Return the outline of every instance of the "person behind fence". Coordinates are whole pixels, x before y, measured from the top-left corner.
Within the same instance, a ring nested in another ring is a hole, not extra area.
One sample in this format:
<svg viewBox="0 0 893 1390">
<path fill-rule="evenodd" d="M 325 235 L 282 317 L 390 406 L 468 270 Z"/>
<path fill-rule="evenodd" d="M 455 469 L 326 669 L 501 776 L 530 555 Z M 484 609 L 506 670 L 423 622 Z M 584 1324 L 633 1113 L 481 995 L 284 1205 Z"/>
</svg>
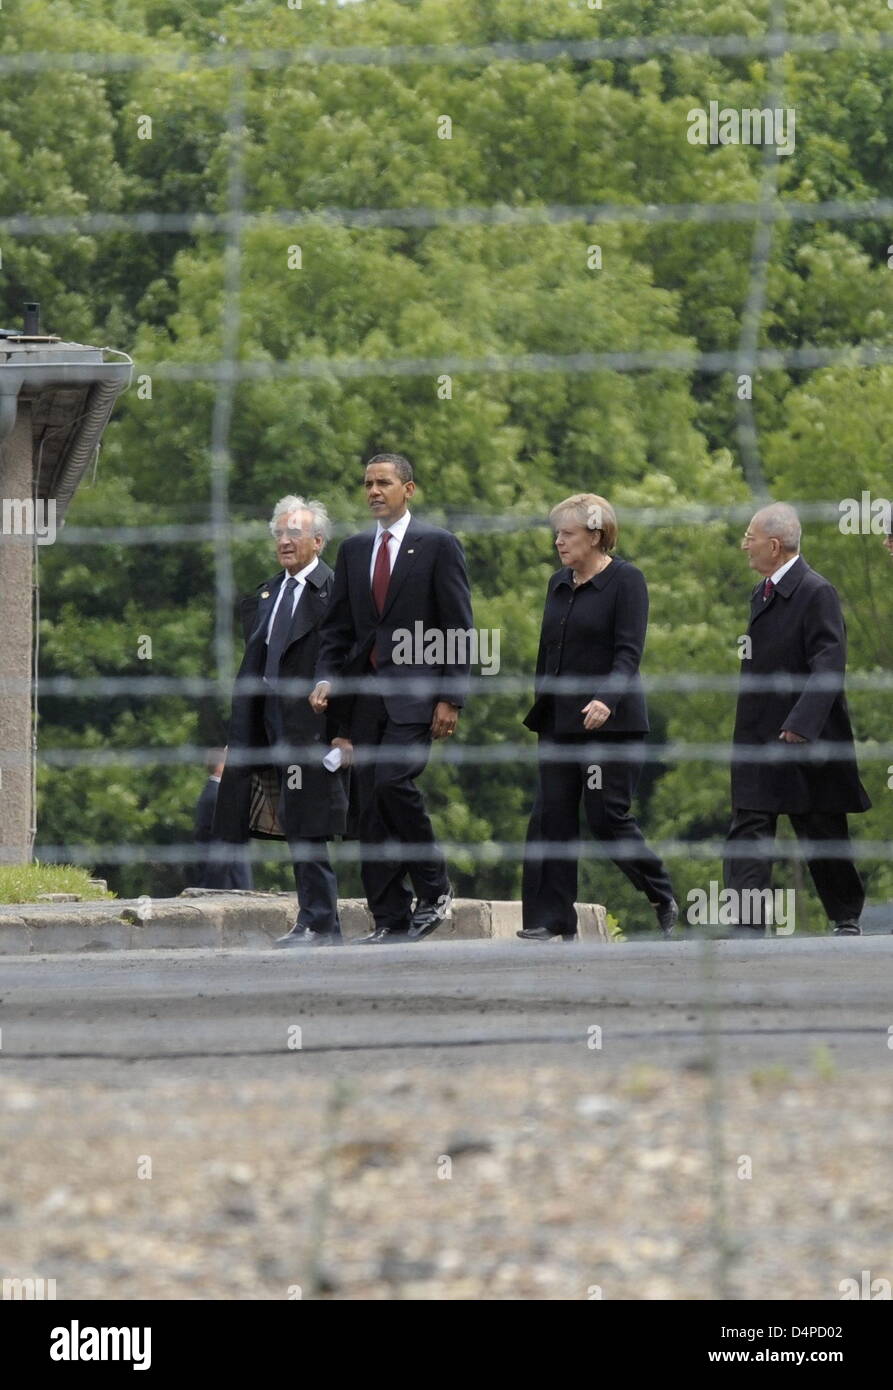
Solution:
<svg viewBox="0 0 893 1390">
<path fill-rule="evenodd" d="M 270 525 L 281 569 L 240 605 L 246 647 L 234 691 L 227 760 L 218 795 L 214 824 L 214 838 L 237 844 L 250 838 L 287 839 L 291 851 L 299 911 L 293 928 L 275 943 L 278 947 L 340 945 L 341 938 L 336 879 L 325 842 L 345 830 L 347 807 L 346 764 L 331 771 L 349 745 L 338 737 L 340 712 L 334 704 L 326 715 L 312 711 L 307 703 L 317 656 L 320 624 L 330 606 L 334 574 L 320 556 L 331 527 L 324 505 L 290 494 L 276 503 Z M 241 679 L 252 680 L 261 690 L 239 689 Z"/>
<path fill-rule="evenodd" d="M 450 634 L 471 633 L 473 619 L 464 553 L 454 534 L 414 518 L 407 509 L 415 489 L 412 465 L 402 454 L 381 453 L 368 460 L 363 484 L 374 527 L 343 541 L 336 560 L 334 598 L 322 626 L 312 707 L 321 712 L 327 709 L 330 692 L 346 679 L 365 682 L 353 703 L 351 737 L 357 752 L 355 776 L 363 885 L 375 926 L 362 940 L 363 945 L 419 940 L 434 931 L 448 916 L 453 898 L 445 861 L 415 780 L 427 765 L 432 739 L 452 737 L 467 691 L 470 667 L 466 644 L 451 657 L 429 657 L 427 648 L 404 660 L 405 633 L 433 634 L 445 649 Z"/>
<path fill-rule="evenodd" d="M 232 889 L 251 890 L 253 886 L 251 865 L 242 853 L 233 851 L 233 847 L 215 844 L 212 838 L 214 817 L 219 788 L 226 761 L 226 749 L 211 749 L 206 760 L 208 775 L 195 809 L 195 842 L 203 847 L 205 856 L 197 867 L 195 877 L 199 887 L 228 890 Z"/>
<path fill-rule="evenodd" d="M 577 858 L 573 848 L 580 840 L 580 799 L 590 831 L 619 869 L 648 898 L 663 934 L 672 934 L 679 909 L 666 867 L 647 845 L 630 808 L 645 758 L 644 738 L 650 728 L 639 668 L 647 631 L 648 595 L 645 578 L 635 565 L 611 553 L 617 544 L 618 524 L 611 503 L 596 494 L 582 493 L 564 499 L 549 513 L 561 566 L 548 583 L 536 669 L 536 700 L 523 723 L 538 734 L 538 788 L 528 827 L 522 878 L 522 938 L 542 941 L 576 938 Z M 572 850 L 571 855 L 549 853 L 552 843 Z"/>
<path fill-rule="evenodd" d="M 861 935 L 859 920 L 865 897 L 864 886 L 849 849 L 848 812 L 864 812 L 872 805 L 859 777 L 844 684 L 847 656 L 846 629 L 838 594 L 830 582 L 811 568 L 800 554 L 801 527 L 794 507 L 776 502 L 755 513 L 741 544 L 759 581 L 752 592 L 734 729 L 731 774 L 732 817 L 724 858 L 724 882 L 747 912 L 740 912 L 734 933 L 747 938 L 765 934 L 771 893 L 773 842 L 779 814 L 787 815 L 799 840 L 836 843 L 835 856 L 823 857 L 813 849 L 806 862 L 834 935 Z M 803 755 L 810 744 L 826 745 L 817 761 Z"/>
</svg>

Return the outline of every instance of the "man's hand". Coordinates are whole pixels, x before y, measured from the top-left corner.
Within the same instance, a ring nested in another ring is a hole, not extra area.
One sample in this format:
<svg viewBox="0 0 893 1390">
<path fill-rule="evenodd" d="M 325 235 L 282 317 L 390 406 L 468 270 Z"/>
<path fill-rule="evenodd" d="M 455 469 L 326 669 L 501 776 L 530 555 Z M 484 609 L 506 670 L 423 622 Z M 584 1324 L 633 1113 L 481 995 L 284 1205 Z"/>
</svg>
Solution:
<svg viewBox="0 0 893 1390">
<path fill-rule="evenodd" d="M 342 752 L 342 762 L 341 766 L 344 770 L 350 766 L 353 758 L 353 745 L 350 739 L 337 737 L 331 740 L 332 748 L 340 748 Z"/>
<path fill-rule="evenodd" d="M 584 729 L 589 730 L 599 729 L 611 715 L 609 707 L 599 700 L 591 700 L 582 710 L 584 717 Z"/>
<path fill-rule="evenodd" d="M 806 738 L 790 730 L 783 730 L 779 735 L 779 740 L 789 743 L 804 743 L 808 741 Z"/>
<path fill-rule="evenodd" d="M 328 693 L 331 687 L 331 683 L 327 681 L 320 681 L 314 688 L 309 697 L 309 702 L 312 710 L 316 713 L 321 713 L 325 712 L 328 706 Z"/>
<path fill-rule="evenodd" d="M 459 714 L 459 707 L 444 701 L 439 701 L 435 708 L 431 726 L 431 732 L 434 739 L 439 739 L 454 734 Z"/>
</svg>

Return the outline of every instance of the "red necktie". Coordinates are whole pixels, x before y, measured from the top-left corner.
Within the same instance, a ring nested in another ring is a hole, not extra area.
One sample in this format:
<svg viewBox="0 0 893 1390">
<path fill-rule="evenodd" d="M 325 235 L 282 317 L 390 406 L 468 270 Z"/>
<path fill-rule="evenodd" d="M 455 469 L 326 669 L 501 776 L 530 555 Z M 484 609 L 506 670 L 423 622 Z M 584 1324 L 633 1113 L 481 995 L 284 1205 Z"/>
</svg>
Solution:
<svg viewBox="0 0 893 1390">
<path fill-rule="evenodd" d="M 391 570 L 388 543 L 391 538 L 389 531 L 384 531 L 381 536 L 381 540 L 376 557 L 372 578 L 372 594 L 380 617 L 384 609 L 390 580 Z"/>
<path fill-rule="evenodd" d="M 774 590 L 774 586 L 772 581 L 770 578 L 766 578 L 764 582 L 763 591 L 763 602 L 766 602 L 771 596 Z"/>
<path fill-rule="evenodd" d="M 389 531 L 384 531 L 381 536 L 381 540 L 374 564 L 372 579 L 372 593 L 373 599 L 380 617 L 383 612 L 390 580 L 391 571 L 388 544 L 391 537 Z M 377 659 L 373 648 L 369 660 L 373 670 L 377 669 Z"/>
</svg>

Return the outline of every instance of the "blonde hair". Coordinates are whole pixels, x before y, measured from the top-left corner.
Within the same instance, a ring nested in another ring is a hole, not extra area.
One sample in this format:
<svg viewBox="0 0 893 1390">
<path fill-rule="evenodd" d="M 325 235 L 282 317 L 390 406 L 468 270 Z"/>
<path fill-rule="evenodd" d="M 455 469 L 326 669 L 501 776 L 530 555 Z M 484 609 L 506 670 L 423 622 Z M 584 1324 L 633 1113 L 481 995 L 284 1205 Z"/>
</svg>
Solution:
<svg viewBox="0 0 893 1390">
<path fill-rule="evenodd" d="M 572 495 L 555 505 L 550 512 L 549 519 L 552 526 L 557 527 L 561 520 L 568 516 L 590 531 L 602 531 L 599 549 L 605 552 L 612 550 L 617 544 L 618 528 L 616 516 L 612 506 L 606 499 L 596 494 L 581 493 Z"/>
</svg>

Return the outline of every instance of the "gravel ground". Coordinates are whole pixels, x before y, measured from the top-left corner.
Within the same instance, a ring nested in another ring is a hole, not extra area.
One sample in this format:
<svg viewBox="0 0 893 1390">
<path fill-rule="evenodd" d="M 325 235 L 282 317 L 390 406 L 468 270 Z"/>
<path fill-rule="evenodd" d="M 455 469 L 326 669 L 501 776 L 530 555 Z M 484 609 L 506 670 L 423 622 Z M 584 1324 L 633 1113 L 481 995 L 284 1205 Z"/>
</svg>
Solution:
<svg viewBox="0 0 893 1390">
<path fill-rule="evenodd" d="M 0 1075 L 0 1275 L 56 1278 L 58 1298 L 123 1299 L 583 1299 L 840 1298 L 841 1279 L 893 1278 L 893 1209 L 888 1198 L 893 1125 L 889 1086 L 881 1077 L 855 1085 L 817 1057 L 814 1074 L 791 1076 L 782 1067 L 724 1078 L 718 1112 L 709 1075 L 635 1064 L 593 1081 L 591 1069 L 468 1064 L 447 1075 L 417 1066 L 334 1083 L 315 1075 L 268 1081 L 153 1080 L 147 1085 L 60 1085 Z"/>
</svg>

